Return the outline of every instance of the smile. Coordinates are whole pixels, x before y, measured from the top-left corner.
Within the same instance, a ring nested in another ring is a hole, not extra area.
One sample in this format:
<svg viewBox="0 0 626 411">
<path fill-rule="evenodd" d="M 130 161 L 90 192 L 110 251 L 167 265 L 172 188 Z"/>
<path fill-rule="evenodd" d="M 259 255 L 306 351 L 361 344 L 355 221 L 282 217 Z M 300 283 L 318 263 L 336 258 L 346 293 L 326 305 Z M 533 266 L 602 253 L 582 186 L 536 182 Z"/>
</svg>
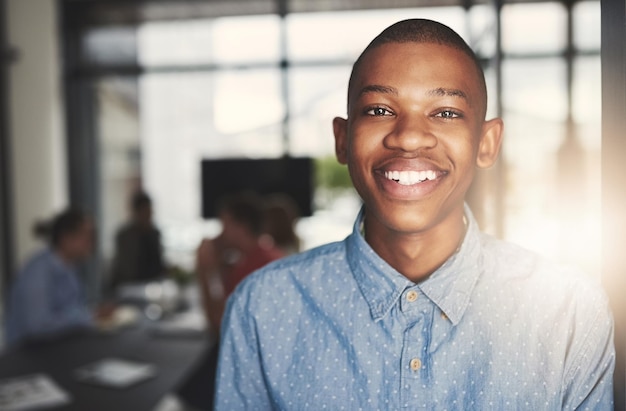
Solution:
<svg viewBox="0 0 626 411">
<path fill-rule="evenodd" d="M 388 180 L 392 180 L 402 185 L 412 185 L 426 181 L 435 180 L 438 175 L 436 171 L 432 170 L 425 170 L 421 171 L 385 171 L 384 175 Z"/>
</svg>

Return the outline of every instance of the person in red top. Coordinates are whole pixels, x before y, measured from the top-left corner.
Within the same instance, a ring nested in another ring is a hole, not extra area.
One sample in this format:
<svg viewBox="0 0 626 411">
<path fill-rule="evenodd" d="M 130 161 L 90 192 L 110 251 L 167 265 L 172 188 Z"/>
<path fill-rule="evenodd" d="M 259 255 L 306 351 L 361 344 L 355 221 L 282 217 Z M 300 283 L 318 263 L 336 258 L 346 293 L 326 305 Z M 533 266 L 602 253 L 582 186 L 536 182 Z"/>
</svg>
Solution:
<svg viewBox="0 0 626 411">
<path fill-rule="evenodd" d="M 219 332 L 220 323 L 226 300 L 236 287 L 248 274 L 285 255 L 270 242 L 263 241 L 264 213 L 262 198 L 250 193 L 241 193 L 224 198 L 220 203 L 218 209 L 219 218 L 222 224 L 222 231 L 215 239 L 204 239 L 197 250 L 196 269 L 204 307 L 208 322 L 214 331 Z"/>
<path fill-rule="evenodd" d="M 218 203 L 218 216 L 222 226 L 222 232 L 215 238 L 202 240 L 196 252 L 196 273 L 206 319 L 215 341 L 192 373 L 176 392 L 179 400 L 187 407 L 195 409 L 212 409 L 219 344 L 218 345 L 221 320 L 227 298 L 244 278 L 256 270 L 273 261 L 284 256 L 283 252 L 278 248 L 267 229 L 266 212 L 263 199 L 254 194 L 245 192 L 225 197 Z"/>
</svg>

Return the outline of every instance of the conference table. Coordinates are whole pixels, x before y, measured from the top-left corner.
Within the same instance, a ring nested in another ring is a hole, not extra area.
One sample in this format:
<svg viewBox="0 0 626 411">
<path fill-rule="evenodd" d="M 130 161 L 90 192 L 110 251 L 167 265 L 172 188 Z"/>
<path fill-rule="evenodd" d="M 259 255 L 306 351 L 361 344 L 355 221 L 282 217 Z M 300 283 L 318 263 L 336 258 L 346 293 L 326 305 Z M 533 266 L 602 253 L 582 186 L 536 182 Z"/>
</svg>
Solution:
<svg viewBox="0 0 626 411">
<path fill-rule="evenodd" d="M 74 332 L 57 340 L 10 349 L 0 354 L 0 379 L 19 377 L 39 373 L 47 375 L 72 398 L 68 404 L 49 408 L 53 410 L 108 411 L 115 410 L 152 411 L 162 398 L 177 388 L 192 371 L 205 352 L 210 348 L 211 342 L 205 333 L 163 332 L 157 327 L 141 324 L 126 329 L 104 332 L 95 330 Z M 147 379 L 123 388 L 102 386 L 78 380 L 76 369 L 106 358 L 112 358 L 154 365 L 155 375 Z"/>
</svg>

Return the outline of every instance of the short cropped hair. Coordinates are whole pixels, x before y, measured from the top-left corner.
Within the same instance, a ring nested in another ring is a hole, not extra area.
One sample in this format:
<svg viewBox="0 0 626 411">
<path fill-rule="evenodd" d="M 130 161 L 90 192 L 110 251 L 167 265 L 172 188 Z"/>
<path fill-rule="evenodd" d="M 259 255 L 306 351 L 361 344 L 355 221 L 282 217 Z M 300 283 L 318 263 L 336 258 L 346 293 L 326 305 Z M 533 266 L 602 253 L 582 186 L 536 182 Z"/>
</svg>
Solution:
<svg viewBox="0 0 626 411">
<path fill-rule="evenodd" d="M 468 56 L 474 64 L 478 73 L 479 86 L 483 95 L 485 110 L 486 108 L 486 96 L 487 96 L 484 72 L 479 59 L 469 45 L 453 30 L 449 27 L 443 24 L 432 20 L 424 19 L 408 19 L 397 22 L 388 27 L 372 40 L 360 55 L 354 64 L 351 73 L 348 88 L 348 98 L 349 100 L 353 87 L 353 83 L 364 57 L 370 51 L 382 45 L 390 43 L 427 43 L 443 45 L 459 50 Z"/>
</svg>

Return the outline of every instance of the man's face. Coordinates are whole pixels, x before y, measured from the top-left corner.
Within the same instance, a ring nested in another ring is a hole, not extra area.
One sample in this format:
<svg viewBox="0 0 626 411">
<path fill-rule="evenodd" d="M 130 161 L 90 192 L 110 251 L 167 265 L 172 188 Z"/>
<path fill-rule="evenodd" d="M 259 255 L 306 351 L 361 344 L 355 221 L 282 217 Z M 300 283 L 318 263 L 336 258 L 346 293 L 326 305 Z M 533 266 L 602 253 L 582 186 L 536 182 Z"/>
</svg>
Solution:
<svg viewBox="0 0 626 411">
<path fill-rule="evenodd" d="M 368 228 L 372 225 L 391 231 L 409 233 L 426 231 L 447 219 L 462 216 L 465 194 L 473 178 L 476 166 L 489 168 L 496 159 L 500 141 L 501 121 L 484 122 L 484 101 L 477 70 L 472 60 L 462 52 L 450 47 L 424 43 L 389 43 L 368 51 L 353 78 L 347 120 L 338 118 L 334 122 L 337 158 L 342 163 L 347 164 L 355 187 L 365 203 Z"/>
</svg>

